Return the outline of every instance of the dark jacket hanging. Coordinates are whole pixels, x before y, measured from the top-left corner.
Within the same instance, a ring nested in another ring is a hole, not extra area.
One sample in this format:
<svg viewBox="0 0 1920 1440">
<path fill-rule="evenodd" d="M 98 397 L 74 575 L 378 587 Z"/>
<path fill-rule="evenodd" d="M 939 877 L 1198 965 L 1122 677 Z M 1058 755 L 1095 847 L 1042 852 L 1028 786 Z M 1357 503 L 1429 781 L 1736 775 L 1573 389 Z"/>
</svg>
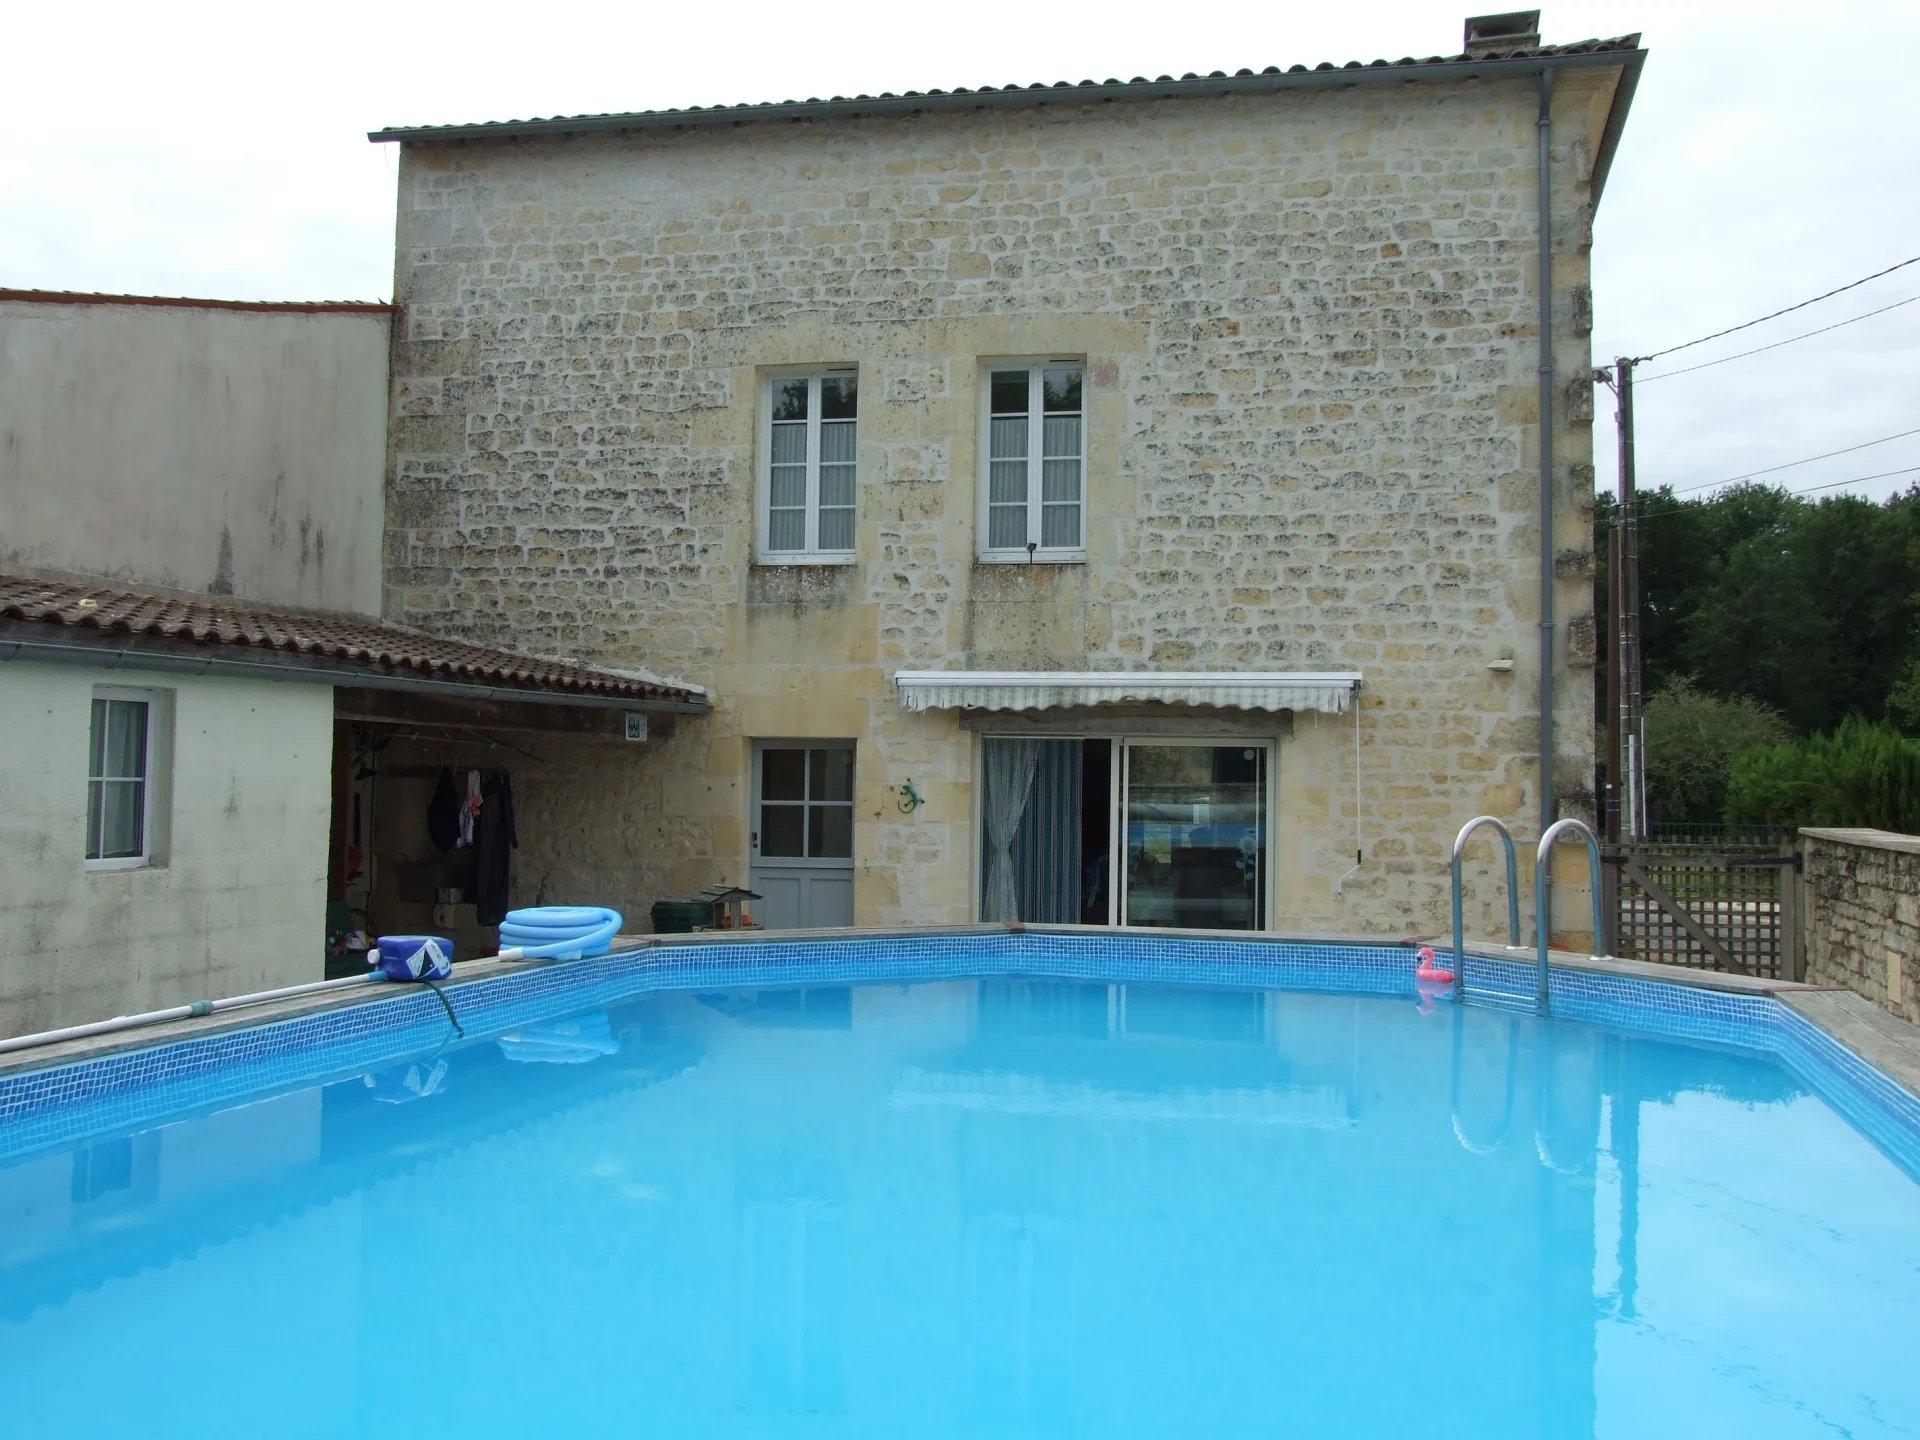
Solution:
<svg viewBox="0 0 1920 1440">
<path fill-rule="evenodd" d="M 430 839 L 443 854 L 452 851 L 459 836 L 460 798 L 450 769 L 442 767 L 434 790 L 427 806 L 427 828 Z"/>
<path fill-rule="evenodd" d="M 474 844 L 476 871 L 476 919 L 483 925 L 498 925 L 509 909 L 509 879 L 511 850 L 518 845 L 510 777 L 505 771 L 487 778 L 482 789 L 482 804 L 476 827 Z"/>
</svg>

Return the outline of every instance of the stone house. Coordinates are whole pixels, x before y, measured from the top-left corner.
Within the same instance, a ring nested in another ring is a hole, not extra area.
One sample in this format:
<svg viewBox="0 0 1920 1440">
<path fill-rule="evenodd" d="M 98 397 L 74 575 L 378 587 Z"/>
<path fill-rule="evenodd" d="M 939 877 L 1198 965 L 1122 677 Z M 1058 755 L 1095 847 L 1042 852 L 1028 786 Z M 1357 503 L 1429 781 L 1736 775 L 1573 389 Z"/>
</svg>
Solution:
<svg viewBox="0 0 1920 1440">
<path fill-rule="evenodd" d="M 542 781 L 582 820 L 574 853 L 544 857 L 577 895 L 631 909 L 717 881 L 752 882 L 769 923 L 889 925 L 1000 919 L 1412 934 L 1445 927 L 1449 839 L 1476 812 L 1503 816 L 1522 834 L 1592 805 L 1590 249 L 1593 219 L 1644 55 L 1636 37 L 1544 46 L 1535 11 L 1470 19 L 1463 53 L 1433 59 L 385 130 L 400 152 L 385 601 L 389 618 L 488 644 L 662 668 L 712 692 L 714 711 L 641 748 L 549 747 Z M 1587 912 L 1583 895 L 1562 897 L 1570 928 Z M 1503 903 L 1479 883 L 1477 920 Z"/>
</svg>

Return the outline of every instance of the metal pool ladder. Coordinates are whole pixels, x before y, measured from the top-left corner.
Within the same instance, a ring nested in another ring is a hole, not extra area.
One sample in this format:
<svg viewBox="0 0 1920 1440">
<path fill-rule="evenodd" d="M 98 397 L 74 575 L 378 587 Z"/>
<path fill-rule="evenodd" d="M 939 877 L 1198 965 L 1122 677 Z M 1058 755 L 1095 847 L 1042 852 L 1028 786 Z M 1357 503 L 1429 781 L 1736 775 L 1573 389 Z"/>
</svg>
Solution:
<svg viewBox="0 0 1920 1440">
<path fill-rule="evenodd" d="M 1565 818 L 1550 826 L 1541 838 L 1536 855 L 1536 906 L 1538 1013 L 1543 1017 L 1551 1014 L 1549 980 L 1549 859 L 1551 850 L 1563 833 L 1577 833 L 1587 847 L 1590 865 L 1590 886 L 1593 911 L 1595 953 L 1605 945 L 1605 932 L 1601 859 L 1597 841 L 1590 828 L 1576 818 Z"/>
<path fill-rule="evenodd" d="M 1462 887 L 1462 860 L 1464 848 L 1475 831 L 1484 826 L 1491 826 L 1497 833 L 1505 850 L 1510 937 L 1510 947 L 1520 947 L 1520 935 L 1517 884 L 1517 861 L 1515 843 L 1507 826 L 1498 817 L 1481 815 L 1470 820 L 1458 833 L 1452 847 L 1451 874 L 1454 998 L 1458 1004 L 1466 1001 L 1466 982 L 1463 928 Z"/>
<path fill-rule="evenodd" d="M 1535 1009 L 1540 1016 L 1551 1015 L 1549 947 L 1549 857 L 1554 846 L 1564 834 L 1575 834 L 1583 840 L 1589 853 L 1595 947 L 1604 943 L 1604 914 L 1599 845 L 1590 828 L 1576 818 L 1567 818 L 1552 824 L 1543 835 L 1536 850 L 1536 894 L 1537 970 Z M 1506 825 L 1496 817 L 1482 814 L 1469 821 L 1456 836 L 1451 859 L 1454 983 L 1454 999 L 1461 1004 L 1467 999 L 1461 892 L 1461 861 L 1465 844 L 1480 826 L 1492 826 L 1503 840 L 1507 864 L 1510 947 L 1520 947 L 1517 889 L 1517 860 L 1514 841 Z"/>
</svg>

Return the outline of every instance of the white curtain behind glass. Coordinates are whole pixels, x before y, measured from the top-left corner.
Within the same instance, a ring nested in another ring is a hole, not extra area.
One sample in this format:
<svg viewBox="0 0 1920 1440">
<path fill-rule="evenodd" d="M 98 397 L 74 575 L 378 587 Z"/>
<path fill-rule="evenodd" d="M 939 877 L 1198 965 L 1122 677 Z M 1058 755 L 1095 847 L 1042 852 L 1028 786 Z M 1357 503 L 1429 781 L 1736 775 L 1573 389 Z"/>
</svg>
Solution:
<svg viewBox="0 0 1920 1440">
<path fill-rule="evenodd" d="M 1079 416 L 1062 417 L 1048 416 L 1044 419 L 1043 450 L 1042 529 L 1040 545 L 1050 548 L 1076 548 L 1080 547 L 1081 455 L 1082 420 Z"/>
<path fill-rule="evenodd" d="M 806 522 L 807 422 L 803 420 L 775 422 L 772 427 L 769 508 L 768 545 L 770 551 L 797 551 L 806 549 Z"/>
<path fill-rule="evenodd" d="M 1019 920 L 1012 852 L 1013 844 L 1030 794 L 1039 756 L 1037 743 L 1018 740 L 990 739 L 985 742 L 983 756 L 985 774 L 984 815 L 988 853 L 987 877 L 981 918 L 986 921 Z"/>
<path fill-rule="evenodd" d="M 996 549 L 1022 548 L 1028 539 L 1028 419 L 1024 414 L 1016 417 L 994 417 L 990 423 L 991 443 L 989 509 L 989 547 Z"/>
<path fill-rule="evenodd" d="M 819 476 L 819 526 L 818 549 L 825 551 L 853 550 L 855 542 L 855 490 L 856 420 L 823 420 L 821 426 L 821 452 Z"/>
<path fill-rule="evenodd" d="M 857 414 L 858 381 L 852 374 L 788 379 L 772 381 L 772 419 L 769 443 L 766 548 L 769 553 L 804 554 L 808 552 L 843 553 L 855 549 Z"/>
</svg>

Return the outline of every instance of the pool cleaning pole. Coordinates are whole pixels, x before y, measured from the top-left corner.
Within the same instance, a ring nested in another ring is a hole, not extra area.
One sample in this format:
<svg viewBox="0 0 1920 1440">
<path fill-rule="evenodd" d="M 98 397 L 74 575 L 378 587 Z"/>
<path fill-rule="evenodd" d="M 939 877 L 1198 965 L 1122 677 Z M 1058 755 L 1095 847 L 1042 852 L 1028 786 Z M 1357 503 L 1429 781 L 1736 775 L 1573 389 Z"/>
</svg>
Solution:
<svg viewBox="0 0 1920 1440">
<path fill-rule="evenodd" d="M 369 974 L 308 983 L 215 1000 L 198 1000 L 188 1004 L 0 1040 L 0 1055 L 58 1043 L 179 1020 L 202 1017 L 230 1010 L 287 998 L 364 986 L 386 978 L 382 972 L 376 971 Z"/>
</svg>

